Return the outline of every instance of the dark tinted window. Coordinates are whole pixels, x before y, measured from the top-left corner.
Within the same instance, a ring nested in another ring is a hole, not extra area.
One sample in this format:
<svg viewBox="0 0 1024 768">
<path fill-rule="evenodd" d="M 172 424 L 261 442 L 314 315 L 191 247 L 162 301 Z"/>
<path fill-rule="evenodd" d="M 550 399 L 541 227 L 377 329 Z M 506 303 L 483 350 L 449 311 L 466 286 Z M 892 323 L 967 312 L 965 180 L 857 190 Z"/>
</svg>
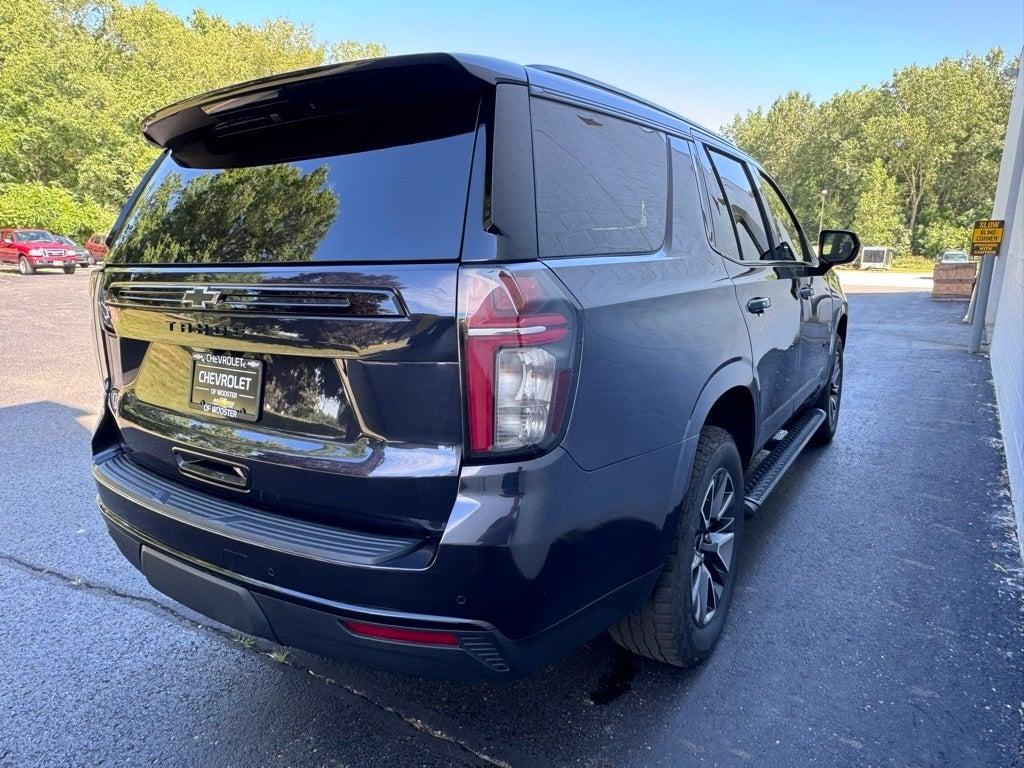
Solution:
<svg viewBox="0 0 1024 768">
<path fill-rule="evenodd" d="M 693 157 L 694 147 L 691 142 L 673 137 L 671 141 L 672 177 L 672 236 L 670 253 L 675 256 L 691 257 L 696 260 L 705 261 L 709 256 L 718 259 L 708 247 L 704 215 L 700 200 L 700 192 Z"/>
<path fill-rule="evenodd" d="M 803 248 L 798 226 L 781 195 L 770 180 L 763 174 L 758 173 L 758 180 L 763 200 L 767 202 L 768 213 L 773 230 L 775 246 L 775 254 L 771 258 L 782 261 L 803 260 L 809 260 Z"/>
<path fill-rule="evenodd" d="M 271 128 L 259 136 L 214 137 L 201 146 L 184 147 L 162 158 L 120 231 L 109 260 L 115 263 L 246 263 L 255 262 L 456 260 L 459 256 L 476 120 L 476 102 L 433 105 L 428 112 L 411 108 L 336 115 L 283 128 L 276 135 Z M 267 147 L 297 158 L 281 162 L 265 161 Z"/>
<path fill-rule="evenodd" d="M 658 132 L 627 121 L 542 99 L 532 101 L 539 251 L 542 257 L 652 252 L 662 247 L 666 227 L 667 203 L 667 155 L 665 137 Z"/>
<path fill-rule="evenodd" d="M 718 175 L 739 242 L 741 258 L 748 260 L 771 259 L 770 247 L 763 220 L 751 180 L 743 164 L 734 158 L 709 148 L 709 154 Z"/>
</svg>

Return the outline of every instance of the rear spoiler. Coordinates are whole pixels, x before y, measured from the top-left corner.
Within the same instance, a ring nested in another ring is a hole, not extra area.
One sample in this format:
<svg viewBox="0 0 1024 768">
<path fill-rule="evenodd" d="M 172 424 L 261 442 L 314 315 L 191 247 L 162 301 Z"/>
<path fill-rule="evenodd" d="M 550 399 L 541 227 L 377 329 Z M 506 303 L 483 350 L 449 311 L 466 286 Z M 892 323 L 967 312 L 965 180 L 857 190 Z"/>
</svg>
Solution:
<svg viewBox="0 0 1024 768">
<path fill-rule="evenodd" d="M 284 114 L 293 119 L 311 111 L 322 113 L 334 110 L 349 110 L 367 105 L 381 105 L 402 100 L 428 99 L 481 91 L 500 82 L 527 83 L 526 71 L 522 66 L 482 56 L 436 53 L 388 57 L 328 65 L 258 79 L 216 90 L 178 102 L 155 112 L 143 121 L 143 135 L 156 147 L 173 149 L 212 131 L 229 130 L 280 121 Z"/>
</svg>

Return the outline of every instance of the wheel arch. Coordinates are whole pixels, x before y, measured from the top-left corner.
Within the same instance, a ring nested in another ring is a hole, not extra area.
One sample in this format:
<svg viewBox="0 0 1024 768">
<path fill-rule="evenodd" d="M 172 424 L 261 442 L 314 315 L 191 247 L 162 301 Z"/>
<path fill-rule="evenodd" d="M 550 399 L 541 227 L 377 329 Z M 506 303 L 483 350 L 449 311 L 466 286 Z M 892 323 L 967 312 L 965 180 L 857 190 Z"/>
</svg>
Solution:
<svg viewBox="0 0 1024 768">
<path fill-rule="evenodd" d="M 692 410 L 687 429 L 687 439 L 696 438 L 705 425 L 717 426 L 730 433 L 737 444 L 745 467 L 754 454 L 758 430 L 756 386 L 749 362 L 737 359 L 727 363 L 716 371 L 704 386 Z M 685 474 L 688 480 L 690 467 L 686 467 Z"/>
<path fill-rule="evenodd" d="M 753 397 L 748 388 L 740 386 L 735 386 L 723 392 L 715 402 L 705 418 L 704 426 L 713 426 L 721 428 L 731 435 L 739 452 L 743 468 L 747 469 L 754 454 L 754 445 L 756 437 L 756 412 Z"/>
<path fill-rule="evenodd" d="M 836 331 L 837 336 L 842 342 L 844 347 L 846 346 L 847 332 L 847 322 L 848 314 L 842 313 L 837 322 Z"/>
</svg>

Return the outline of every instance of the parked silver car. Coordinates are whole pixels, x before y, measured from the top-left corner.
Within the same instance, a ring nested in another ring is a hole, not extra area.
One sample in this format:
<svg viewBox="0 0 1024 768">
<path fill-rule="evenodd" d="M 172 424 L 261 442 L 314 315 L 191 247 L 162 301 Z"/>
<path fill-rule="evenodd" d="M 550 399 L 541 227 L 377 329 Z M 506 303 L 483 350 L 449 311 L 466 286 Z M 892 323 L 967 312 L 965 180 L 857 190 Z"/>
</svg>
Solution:
<svg viewBox="0 0 1024 768">
<path fill-rule="evenodd" d="M 966 263 L 970 261 L 969 255 L 965 252 L 960 250 L 945 250 L 941 255 L 939 261 L 944 264 L 955 263 Z"/>
</svg>

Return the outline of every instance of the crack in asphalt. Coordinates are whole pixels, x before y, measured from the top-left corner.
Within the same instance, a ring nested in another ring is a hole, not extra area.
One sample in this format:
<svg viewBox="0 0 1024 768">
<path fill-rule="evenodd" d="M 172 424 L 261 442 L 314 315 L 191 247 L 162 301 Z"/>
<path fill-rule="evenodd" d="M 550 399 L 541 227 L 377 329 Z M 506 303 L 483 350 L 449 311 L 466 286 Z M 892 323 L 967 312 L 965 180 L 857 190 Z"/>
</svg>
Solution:
<svg viewBox="0 0 1024 768">
<path fill-rule="evenodd" d="M 398 709 L 375 699 L 367 693 L 348 684 L 323 674 L 308 666 L 296 663 L 283 653 L 266 650 L 272 643 L 243 635 L 212 625 L 195 621 L 179 611 L 155 599 L 123 591 L 111 586 L 68 574 L 58 570 L 37 564 L 8 553 L 0 553 L 0 561 L 37 577 L 50 578 L 70 588 L 87 590 L 141 604 L 148 609 L 154 609 L 187 626 L 207 631 L 238 646 L 244 650 L 269 658 L 278 663 L 300 672 L 304 671 L 320 682 L 340 689 L 360 699 L 386 714 L 396 717 L 417 732 L 451 744 L 486 764 L 500 768 L 513 768 L 509 763 L 480 751 L 464 741 L 441 730 L 416 717 L 405 714 Z"/>
</svg>

